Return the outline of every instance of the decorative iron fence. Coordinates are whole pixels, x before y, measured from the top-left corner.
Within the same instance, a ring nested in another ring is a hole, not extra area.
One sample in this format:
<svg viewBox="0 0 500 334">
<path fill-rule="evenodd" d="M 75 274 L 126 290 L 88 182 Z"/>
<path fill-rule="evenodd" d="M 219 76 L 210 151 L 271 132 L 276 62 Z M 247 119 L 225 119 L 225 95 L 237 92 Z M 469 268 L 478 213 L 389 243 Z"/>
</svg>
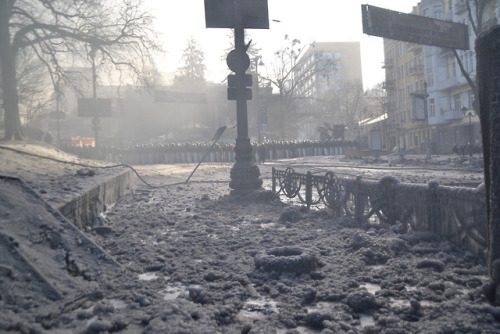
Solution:
<svg viewBox="0 0 500 334">
<path fill-rule="evenodd" d="M 384 176 L 379 181 L 365 180 L 360 177 L 354 178 L 339 178 L 332 170 L 323 175 L 313 175 L 310 171 L 305 174 L 296 173 L 292 167 L 283 170 L 272 169 L 272 190 L 289 198 L 296 198 L 308 207 L 322 205 L 331 209 L 336 217 L 344 216 L 353 217 L 360 223 L 367 224 L 370 219 L 377 219 L 380 224 L 387 227 L 398 225 L 403 232 L 411 229 L 417 231 L 430 231 L 445 237 L 461 248 L 483 256 L 487 246 L 487 224 L 485 194 L 484 185 L 473 188 L 443 186 L 431 181 L 428 185 L 403 183 L 391 176 Z"/>
</svg>

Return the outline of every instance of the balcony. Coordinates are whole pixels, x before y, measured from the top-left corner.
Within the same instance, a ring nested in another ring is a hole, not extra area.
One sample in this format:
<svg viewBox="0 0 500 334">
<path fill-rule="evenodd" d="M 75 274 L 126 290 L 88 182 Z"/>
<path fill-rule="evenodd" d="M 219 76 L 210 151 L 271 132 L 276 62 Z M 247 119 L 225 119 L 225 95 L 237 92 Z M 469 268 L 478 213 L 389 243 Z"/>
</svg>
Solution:
<svg viewBox="0 0 500 334">
<path fill-rule="evenodd" d="M 464 114 L 462 110 L 456 110 L 450 109 L 452 110 L 448 110 L 444 115 L 445 120 L 451 121 L 455 120 L 459 120 L 464 118 Z"/>
<path fill-rule="evenodd" d="M 422 53 L 422 45 L 420 44 L 415 44 L 411 43 L 408 48 L 407 51 L 408 52 L 412 52 L 416 55 L 417 54 Z"/>
<path fill-rule="evenodd" d="M 390 58 L 386 58 L 384 62 L 382 68 L 393 68 L 394 66 L 394 59 Z"/>
<path fill-rule="evenodd" d="M 409 68 L 409 75 L 423 75 L 424 71 L 424 69 L 423 65 L 416 65 Z"/>
<path fill-rule="evenodd" d="M 383 84 L 383 89 L 388 90 L 395 89 L 395 81 L 393 80 L 386 80 Z"/>
<path fill-rule="evenodd" d="M 452 90 L 460 86 L 460 84 L 455 77 L 451 77 L 444 80 L 440 81 L 436 84 L 435 85 L 436 90 L 442 91 L 446 91 L 447 92 Z"/>
<path fill-rule="evenodd" d="M 395 103 L 391 102 L 387 102 L 383 104 L 385 105 L 384 106 L 387 111 L 392 111 L 396 110 L 396 106 Z"/>
<path fill-rule="evenodd" d="M 414 91 L 410 93 L 410 95 L 417 98 L 421 98 L 423 99 L 429 96 L 428 95 L 424 90 L 416 90 L 418 91 Z"/>
<path fill-rule="evenodd" d="M 466 13 L 467 9 L 467 5 L 466 5 L 465 1 L 463 2 L 457 2 L 455 5 L 455 13 L 456 15 L 460 15 Z"/>
<path fill-rule="evenodd" d="M 443 57 L 454 57 L 454 54 L 452 49 L 448 48 L 440 48 L 439 53 L 440 56 Z"/>
</svg>

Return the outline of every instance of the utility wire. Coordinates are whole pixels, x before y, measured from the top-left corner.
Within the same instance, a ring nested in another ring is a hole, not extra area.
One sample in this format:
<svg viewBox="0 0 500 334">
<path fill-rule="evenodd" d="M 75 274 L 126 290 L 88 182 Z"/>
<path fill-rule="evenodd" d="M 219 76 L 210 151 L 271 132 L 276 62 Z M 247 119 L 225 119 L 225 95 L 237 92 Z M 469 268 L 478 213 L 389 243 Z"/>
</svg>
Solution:
<svg viewBox="0 0 500 334">
<path fill-rule="evenodd" d="M 138 172 L 138 171 L 131 166 L 127 164 L 122 163 L 108 166 L 95 166 L 87 164 L 62 160 L 54 158 L 27 152 L 4 146 L 0 146 L 0 148 L 14 152 L 19 154 L 23 154 L 56 162 L 66 164 L 88 168 L 103 169 L 108 169 L 120 167 L 125 167 L 131 169 L 142 182 L 147 186 L 151 188 L 162 188 L 177 185 L 184 184 L 188 183 L 186 181 L 169 184 L 162 185 L 158 186 L 152 185 L 145 180 Z"/>
</svg>

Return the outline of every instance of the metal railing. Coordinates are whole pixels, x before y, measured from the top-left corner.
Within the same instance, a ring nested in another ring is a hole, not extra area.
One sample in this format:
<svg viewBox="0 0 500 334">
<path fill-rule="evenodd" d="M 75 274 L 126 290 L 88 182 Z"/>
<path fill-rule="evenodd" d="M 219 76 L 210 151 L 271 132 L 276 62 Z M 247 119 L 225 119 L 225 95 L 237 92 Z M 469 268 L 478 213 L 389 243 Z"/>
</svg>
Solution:
<svg viewBox="0 0 500 334">
<path fill-rule="evenodd" d="M 211 147 L 211 149 L 205 160 L 207 162 L 234 162 L 235 158 L 234 145 L 228 144 L 214 144 L 207 142 L 200 142 L 198 143 L 139 145 L 128 147 L 109 147 L 103 146 L 98 149 L 91 147 L 68 147 L 62 148 L 67 152 L 72 153 L 80 157 L 85 158 L 97 159 L 134 165 L 135 164 L 157 164 L 198 163 Z M 261 145 L 265 145 L 265 160 L 289 159 L 310 156 L 321 156 L 342 155 L 347 151 L 355 149 L 357 144 L 353 141 L 341 140 L 334 140 L 330 141 L 269 141 L 262 144 L 253 144 L 253 153 L 255 161 L 259 161 L 258 153 L 263 152 L 258 149 Z"/>
<path fill-rule="evenodd" d="M 399 225 L 402 231 L 407 231 L 411 229 L 417 231 L 430 231 L 445 237 L 461 248 L 476 254 L 484 255 L 487 245 L 487 224 L 485 194 L 485 190 L 483 185 L 476 188 L 454 187 L 440 185 L 436 182 L 431 182 L 427 185 L 403 183 L 391 176 L 386 176 L 377 181 L 365 180 L 361 177 L 353 178 L 338 178 L 334 172 L 330 171 L 323 175 L 313 175 L 310 171 L 305 174 L 296 173 L 292 167 L 283 170 L 272 169 L 272 188 L 274 192 L 289 198 L 296 198 L 308 207 L 322 205 L 332 210 L 334 217 L 346 216 L 355 218 L 359 223 L 366 224 L 371 220 L 376 220 L 382 225 L 387 227 Z"/>
</svg>

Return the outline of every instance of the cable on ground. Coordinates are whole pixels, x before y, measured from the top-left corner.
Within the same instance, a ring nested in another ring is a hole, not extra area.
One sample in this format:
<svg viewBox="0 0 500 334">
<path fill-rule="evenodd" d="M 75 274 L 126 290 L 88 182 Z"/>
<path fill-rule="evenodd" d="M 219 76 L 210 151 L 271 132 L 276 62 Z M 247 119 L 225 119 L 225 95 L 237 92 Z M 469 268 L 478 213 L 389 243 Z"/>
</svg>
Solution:
<svg viewBox="0 0 500 334">
<path fill-rule="evenodd" d="M 55 162 L 88 168 L 103 169 L 108 169 L 120 167 L 125 167 L 131 169 L 142 182 L 147 186 L 151 188 L 162 188 L 181 184 L 185 184 L 188 182 L 180 182 L 171 184 L 167 184 L 158 186 L 152 185 L 145 180 L 133 167 L 127 164 L 122 163 L 108 166 L 95 166 L 87 164 L 75 162 L 61 160 L 54 158 L 40 155 L 33 153 L 27 152 L 4 146 L 0 146 L 0 148 L 14 152 L 19 154 L 23 154 L 35 157 L 53 161 Z"/>
</svg>

